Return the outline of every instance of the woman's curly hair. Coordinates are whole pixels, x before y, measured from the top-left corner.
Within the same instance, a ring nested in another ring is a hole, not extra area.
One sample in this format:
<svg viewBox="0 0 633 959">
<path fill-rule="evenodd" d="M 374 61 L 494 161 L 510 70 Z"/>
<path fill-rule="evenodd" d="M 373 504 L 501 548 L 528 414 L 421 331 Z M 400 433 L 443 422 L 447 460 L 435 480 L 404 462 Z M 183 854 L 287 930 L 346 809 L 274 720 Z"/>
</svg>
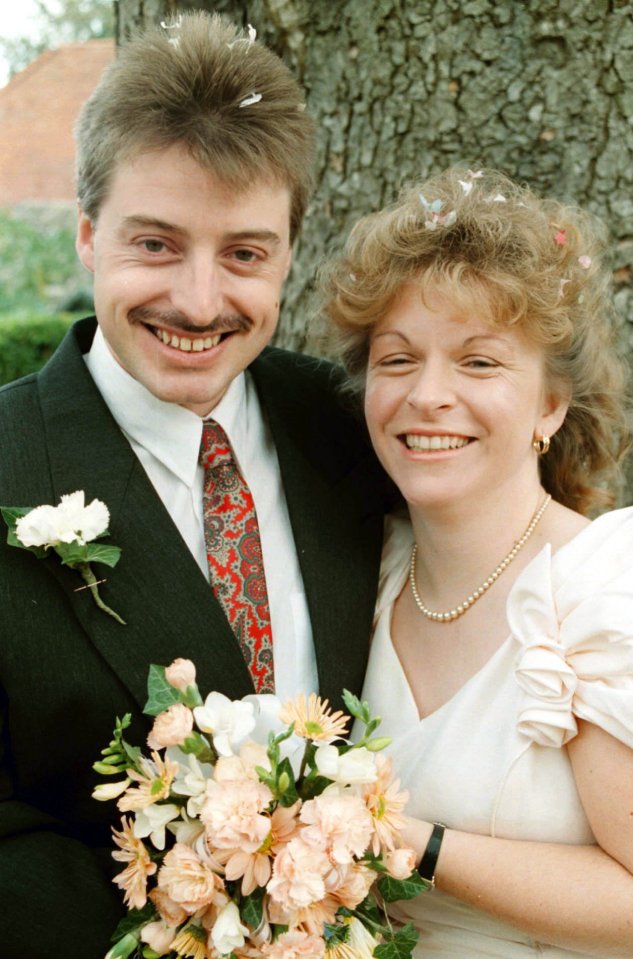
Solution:
<svg viewBox="0 0 633 959">
<path fill-rule="evenodd" d="M 320 303 L 323 314 L 334 328 L 337 347 L 355 389 L 363 389 L 372 330 L 389 309 L 402 285 L 413 280 L 423 294 L 432 289 L 457 305 L 476 309 L 495 326 L 515 326 L 544 349 L 547 382 L 571 397 L 565 421 L 552 439 L 550 452 L 540 460 L 542 483 L 555 499 L 583 513 L 612 504 L 622 458 L 630 442 L 627 389 L 627 367 L 618 356 L 615 339 L 617 323 L 611 296 L 612 275 L 604 257 L 608 242 L 602 222 L 577 208 L 541 198 L 498 172 L 452 168 L 429 180 L 405 186 L 396 204 L 363 218 L 353 230 L 343 253 L 320 270 Z"/>
</svg>

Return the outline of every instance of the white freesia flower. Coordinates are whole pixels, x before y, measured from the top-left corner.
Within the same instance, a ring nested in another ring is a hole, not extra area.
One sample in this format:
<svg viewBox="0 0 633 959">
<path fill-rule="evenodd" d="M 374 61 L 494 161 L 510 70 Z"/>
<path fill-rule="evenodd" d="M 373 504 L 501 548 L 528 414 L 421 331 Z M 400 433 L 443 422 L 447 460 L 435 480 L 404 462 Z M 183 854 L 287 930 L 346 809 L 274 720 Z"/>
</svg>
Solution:
<svg viewBox="0 0 633 959">
<path fill-rule="evenodd" d="M 82 546 L 101 535 L 107 530 L 109 521 L 109 512 L 104 503 L 96 499 L 86 506 L 84 491 L 78 491 L 61 497 L 60 504 L 56 507 L 46 505 L 37 507 L 16 521 L 16 536 L 25 547 L 47 547 L 62 543 L 70 543 L 76 541 Z"/>
<path fill-rule="evenodd" d="M 151 804 L 144 809 L 137 811 L 133 831 L 136 838 L 142 839 L 149 836 L 156 849 L 163 850 L 165 846 L 165 826 L 180 815 L 180 808 L 173 804 Z"/>
<path fill-rule="evenodd" d="M 254 728 L 249 737 L 258 743 L 267 744 L 270 732 L 276 736 L 287 731 L 287 724 L 280 719 L 279 713 L 283 705 L 280 699 L 273 694 L 251 694 L 243 698 L 243 702 L 252 703 L 254 711 Z M 288 758 L 295 774 L 298 775 L 305 746 L 305 741 L 294 733 L 280 744 L 280 755 L 282 759 Z"/>
<path fill-rule="evenodd" d="M 249 932 L 248 928 L 240 922 L 239 910 L 236 904 L 231 901 L 222 908 L 211 931 L 211 939 L 216 950 L 222 955 L 228 955 L 235 949 L 244 946 L 245 937 Z"/>
<path fill-rule="evenodd" d="M 315 762 L 320 773 L 324 776 L 338 783 L 356 784 L 376 782 L 377 778 L 375 755 L 363 747 L 352 749 L 340 755 L 335 745 L 323 745 L 316 750 Z"/>
<path fill-rule="evenodd" d="M 179 768 L 177 775 L 172 784 L 172 792 L 177 795 L 190 797 L 187 802 L 187 814 L 193 818 L 197 817 L 206 799 L 206 784 L 213 771 L 211 764 L 200 763 L 198 759 L 192 754 L 186 755 L 177 749 L 167 749 L 168 757 L 178 762 Z"/>
<path fill-rule="evenodd" d="M 198 854 L 202 858 L 200 851 L 197 847 L 197 841 L 201 838 L 204 844 L 204 826 L 198 818 L 190 818 L 186 812 L 181 811 L 181 818 L 167 823 L 167 828 L 175 837 L 177 843 L 181 843 L 192 847 Z"/>
<path fill-rule="evenodd" d="M 232 756 L 235 750 L 255 726 L 253 703 L 242 701 L 232 701 L 222 694 L 217 692 L 213 692 L 207 696 L 204 706 L 195 707 L 193 711 L 196 723 L 201 731 L 212 735 L 214 747 L 218 754 L 222 756 Z"/>
</svg>

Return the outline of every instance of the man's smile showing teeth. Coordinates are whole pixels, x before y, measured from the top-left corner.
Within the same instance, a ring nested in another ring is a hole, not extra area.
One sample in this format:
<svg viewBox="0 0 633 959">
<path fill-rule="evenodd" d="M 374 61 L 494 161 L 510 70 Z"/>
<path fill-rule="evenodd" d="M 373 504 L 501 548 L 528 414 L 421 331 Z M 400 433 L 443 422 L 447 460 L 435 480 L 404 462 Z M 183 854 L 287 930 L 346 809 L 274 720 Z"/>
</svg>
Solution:
<svg viewBox="0 0 633 959">
<path fill-rule="evenodd" d="M 409 449 L 425 451 L 457 449 L 466 446 L 470 441 L 467 437 L 448 435 L 435 435 L 431 436 L 416 434 L 406 434 L 404 438 L 406 444 Z"/>
<path fill-rule="evenodd" d="M 194 338 L 172 334 L 165 330 L 153 327 L 154 333 L 164 344 L 183 352 L 200 352 L 217 346 L 220 341 L 222 334 L 217 334 L 213 336 Z"/>
</svg>

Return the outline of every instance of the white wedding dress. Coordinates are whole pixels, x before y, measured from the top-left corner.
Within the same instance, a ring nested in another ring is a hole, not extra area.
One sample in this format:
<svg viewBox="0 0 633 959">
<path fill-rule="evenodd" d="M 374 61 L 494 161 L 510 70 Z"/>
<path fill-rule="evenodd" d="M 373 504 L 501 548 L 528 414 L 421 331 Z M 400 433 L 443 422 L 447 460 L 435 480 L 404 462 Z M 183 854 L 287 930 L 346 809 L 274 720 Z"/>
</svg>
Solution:
<svg viewBox="0 0 633 959">
<path fill-rule="evenodd" d="M 633 748 L 633 507 L 601 516 L 555 554 L 546 546 L 520 574 L 507 601 L 509 636 L 483 668 L 437 711 L 421 720 L 390 637 L 391 611 L 407 576 L 413 534 L 407 520 L 391 519 L 384 554 L 375 630 L 363 695 L 382 722 L 378 734 L 393 737 L 389 751 L 402 784 L 411 793 L 406 812 L 431 822 L 440 821 L 457 829 L 498 837 L 572 844 L 595 843 L 577 791 L 565 745 L 576 733 L 576 717 L 588 720 Z M 578 959 L 582 954 L 544 944 L 436 889 L 398 906 L 398 917 L 413 921 L 421 934 L 414 956 L 444 959 Z"/>
</svg>

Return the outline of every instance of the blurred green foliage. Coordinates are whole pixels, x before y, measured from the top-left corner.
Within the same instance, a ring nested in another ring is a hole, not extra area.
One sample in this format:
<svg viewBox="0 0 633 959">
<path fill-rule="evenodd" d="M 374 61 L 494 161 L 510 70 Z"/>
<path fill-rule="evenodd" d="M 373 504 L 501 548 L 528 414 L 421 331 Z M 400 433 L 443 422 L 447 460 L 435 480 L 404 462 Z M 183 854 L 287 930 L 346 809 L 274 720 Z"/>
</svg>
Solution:
<svg viewBox="0 0 633 959">
<path fill-rule="evenodd" d="M 73 221 L 67 214 L 55 217 L 36 210 L 14 212 L 0 211 L 0 315 L 19 310 L 44 313 L 76 309 L 72 302 L 77 301 L 76 308 L 90 313 L 89 276 L 79 264 L 75 250 Z"/>
<path fill-rule="evenodd" d="M 61 314 L 57 316 L 49 316 L 35 313 L 17 312 L 14 316 L 0 315 L 0 386 L 27 374 L 37 371 L 50 356 L 62 339 L 70 324 L 75 317 L 70 314 Z"/>
</svg>

